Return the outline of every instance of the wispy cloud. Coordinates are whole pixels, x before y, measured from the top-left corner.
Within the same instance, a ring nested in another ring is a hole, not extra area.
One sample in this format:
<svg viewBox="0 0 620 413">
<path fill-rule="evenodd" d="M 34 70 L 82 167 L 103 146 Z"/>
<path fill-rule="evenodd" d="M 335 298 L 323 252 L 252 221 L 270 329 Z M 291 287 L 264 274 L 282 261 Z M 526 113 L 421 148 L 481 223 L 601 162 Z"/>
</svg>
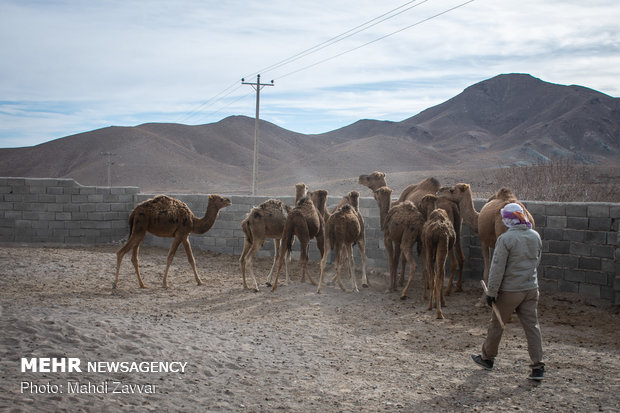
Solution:
<svg viewBox="0 0 620 413">
<path fill-rule="evenodd" d="M 208 123 L 232 114 L 254 115 L 254 94 L 249 86 L 240 86 L 240 77 L 248 76 L 405 4 L 406 0 L 381 2 L 362 0 L 286 2 L 282 0 L 264 1 L 112 1 L 94 2 L 75 0 L 38 1 L 6 0 L 0 4 L 0 37 L 3 47 L 0 69 L 0 147 L 25 146 L 99 127 L 157 122 Z M 341 127 L 362 118 L 401 120 L 452 97 L 471 84 L 505 72 L 524 72 L 554 83 L 579 84 L 617 97 L 620 91 L 617 80 L 620 63 L 620 3 L 614 0 L 577 1 L 479 0 L 376 42 L 372 42 L 463 3 L 458 0 L 420 0 L 417 7 L 292 63 L 264 72 L 263 81 L 274 79 L 277 85 L 262 94 L 261 117 L 297 132 L 318 133 Z"/>
</svg>

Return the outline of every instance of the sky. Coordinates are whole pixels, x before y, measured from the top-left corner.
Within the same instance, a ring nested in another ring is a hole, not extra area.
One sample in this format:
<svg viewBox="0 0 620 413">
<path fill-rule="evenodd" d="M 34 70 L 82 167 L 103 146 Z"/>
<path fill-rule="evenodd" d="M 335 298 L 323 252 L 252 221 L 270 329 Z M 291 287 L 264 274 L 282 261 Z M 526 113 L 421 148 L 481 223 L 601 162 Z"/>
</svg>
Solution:
<svg viewBox="0 0 620 413">
<path fill-rule="evenodd" d="M 240 81 L 255 82 L 258 73 L 262 83 L 275 83 L 260 90 L 260 118 L 292 131 L 310 134 L 327 132 L 363 119 L 401 121 L 455 96 L 469 86 L 502 73 L 527 73 L 550 83 L 585 86 L 615 97 L 620 96 L 620 1 L 616 0 L 417 0 L 295 0 L 223 0 L 0 0 L 0 148 L 31 146 L 62 137 L 110 126 L 134 126 L 150 122 L 168 122 L 192 125 L 212 123 L 232 115 L 255 116 L 256 90 Z"/>
</svg>

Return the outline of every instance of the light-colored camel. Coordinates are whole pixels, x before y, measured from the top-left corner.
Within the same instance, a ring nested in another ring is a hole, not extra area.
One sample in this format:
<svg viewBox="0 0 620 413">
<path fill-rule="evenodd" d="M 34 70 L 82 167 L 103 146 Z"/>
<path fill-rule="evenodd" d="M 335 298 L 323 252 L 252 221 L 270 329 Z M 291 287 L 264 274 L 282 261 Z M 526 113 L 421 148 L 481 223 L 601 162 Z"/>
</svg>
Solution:
<svg viewBox="0 0 620 413">
<path fill-rule="evenodd" d="M 325 250 L 324 251 L 325 234 L 324 229 L 325 225 L 323 217 L 318 211 L 310 198 L 306 197 L 301 199 L 288 215 L 282 237 L 282 241 L 284 244 L 284 251 L 281 251 L 278 262 L 278 266 L 275 279 L 272 288 L 272 292 L 277 289 L 279 276 L 285 255 L 291 252 L 294 237 L 296 236 L 300 242 L 300 252 L 301 282 L 305 281 L 306 274 L 312 284 L 316 285 L 307 269 L 309 244 L 311 239 L 315 237 L 320 254 L 322 260 Z"/>
<path fill-rule="evenodd" d="M 458 278 L 455 291 L 462 291 L 462 275 L 465 257 L 462 248 L 461 236 L 462 222 L 459 206 L 456 202 L 444 197 L 438 197 L 437 203 L 437 207 L 442 209 L 446 212 L 456 234 L 456 240 L 455 247 L 449 250 L 450 266 L 449 272 L 450 274 L 449 281 L 445 291 L 445 295 L 450 295 L 452 290 L 454 276 L 458 267 Z"/>
<path fill-rule="evenodd" d="M 352 245 L 360 238 L 361 228 L 357 213 L 353 206 L 345 204 L 330 214 L 325 226 L 325 247 L 328 252 L 331 248 L 335 251 L 336 271 L 336 279 L 341 289 L 346 292 L 340 278 L 340 270 L 344 263 L 348 265 L 353 291 L 359 292 L 353 270 Z M 324 254 L 320 263 L 320 275 L 317 293 L 321 293 L 324 272 L 328 254 Z"/>
<path fill-rule="evenodd" d="M 445 305 L 443 293 L 443 282 L 445 275 L 445 266 L 447 257 L 450 250 L 453 249 L 456 239 L 456 235 L 451 221 L 444 209 L 436 208 L 430 215 L 424 224 L 422 232 L 422 239 L 424 254 L 425 265 L 428 270 L 428 274 L 431 294 L 430 294 L 428 310 L 432 310 L 434 301 L 437 308 L 437 319 L 443 319 L 444 317 L 441 309 L 441 305 Z"/>
<path fill-rule="evenodd" d="M 274 257 L 272 266 L 268 276 L 267 285 L 271 285 L 271 281 L 281 248 L 281 239 L 286 219 L 292 208 L 281 201 L 276 199 L 269 199 L 256 207 L 253 207 L 241 224 L 242 229 L 245 235 L 243 251 L 239 260 L 240 264 L 243 281 L 243 287 L 248 288 L 246 281 L 246 269 L 247 267 L 254 283 L 254 290 L 259 291 L 257 282 L 252 267 L 252 261 L 256 254 L 263 245 L 266 239 L 273 239 L 274 247 Z M 287 262 L 285 258 L 285 267 L 286 281 L 288 284 L 289 278 Z"/>
<path fill-rule="evenodd" d="M 425 221 L 425 217 L 418 207 L 409 201 L 398 203 L 391 203 L 391 196 L 392 190 L 388 187 L 381 187 L 374 191 L 374 196 L 379 208 L 382 232 L 384 232 L 384 242 L 388 258 L 388 265 L 390 272 L 390 283 L 388 291 L 395 291 L 397 287 L 397 279 L 396 274 L 398 266 L 398 261 L 402 252 L 404 259 L 410 264 L 410 272 L 409 279 L 401 294 L 401 299 L 405 298 L 416 269 L 417 265 L 413 255 L 413 245 L 419 242 L 422 228 Z M 435 209 L 436 197 L 430 194 L 425 200 L 424 205 L 428 205 L 428 209 Z M 424 289 L 424 297 L 426 297 L 426 289 Z"/>
<path fill-rule="evenodd" d="M 361 230 L 358 239 L 354 241 L 356 243 L 361 257 L 362 273 L 362 287 L 367 288 L 369 284 L 367 276 L 366 267 L 365 240 L 365 224 L 364 219 L 359 207 L 359 199 L 360 195 L 358 191 L 350 191 L 347 195 L 346 194 L 332 210 L 332 214 L 338 209 L 344 205 L 351 205 L 353 208 L 359 222 Z M 354 263 L 353 257 L 351 257 L 351 262 Z"/>
<path fill-rule="evenodd" d="M 535 225 L 534 219 L 524 205 L 518 201 L 516 196 L 509 188 L 503 187 L 498 190 L 494 195 L 490 197 L 479 213 L 474 208 L 472 193 L 470 185 L 461 182 L 453 187 L 442 188 L 438 193 L 439 197 L 445 197 L 458 203 L 464 223 L 478 233 L 484 262 L 484 268 L 483 279 L 487 284 L 490 265 L 491 250 L 494 249 L 497 238 L 508 229 L 503 223 L 500 211 L 506 204 L 514 202 L 518 203 L 524 210 L 524 214 L 534 227 Z"/>
<path fill-rule="evenodd" d="M 382 187 L 388 187 L 385 178 L 386 174 L 378 171 L 374 171 L 374 172 L 368 175 L 360 175 L 358 179 L 358 183 L 367 187 L 373 191 L 373 192 Z"/>
<path fill-rule="evenodd" d="M 300 183 L 295 184 L 295 204 L 296 206 L 299 201 L 299 200 L 305 197 L 306 197 L 308 189 L 307 185 L 302 182 Z"/>
<path fill-rule="evenodd" d="M 128 251 L 132 249 L 132 260 L 138 279 L 141 288 L 146 288 L 139 271 L 138 256 L 139 247 L 148 232 L 159 237 L 174 238 L 169 251 L 163 279 L 163 287 L 168 288 L 167 277 L 169 269 L 179 245 L 183 244 L 188 260 L 193 270 L 197 284 L 201 286 L 202 282 L 197 272 L 195 261 L 188 238 L 191 233 L 204 234 L 212 227 L 221 209 L 231 205 L 230 199 L 217 195 L 210 195 L 204 218 L 196 218 L 185 203 L 177 199 L 164 195 L 160 195 L 138 204 L 130 215 L 129 220 L 130 232 L 129 239 L 117 252 L 117 264 L 116 275 L 113 288 L 117 288 L 121 263 L 124 256 Z"/>
</svg>

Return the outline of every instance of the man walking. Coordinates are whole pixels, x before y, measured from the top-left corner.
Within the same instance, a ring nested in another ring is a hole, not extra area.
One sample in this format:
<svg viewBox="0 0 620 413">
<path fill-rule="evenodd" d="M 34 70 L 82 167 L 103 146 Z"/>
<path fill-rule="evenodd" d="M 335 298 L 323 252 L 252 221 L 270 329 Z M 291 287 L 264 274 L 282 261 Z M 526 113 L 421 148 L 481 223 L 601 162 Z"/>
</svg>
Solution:
<svg viewBox="0 0 620 413">
<path fill-rule="evenodd" d="M 504 223 L 509 229 L 498 237 L 489 273 L 487 299 L 489 306 L 495 304 L 503 320 L 508 319 L 514 311 L 520 320 L 526 336 L 532 371 L 527 379 L 534 380 L 542 380 L 544 375 L 542 340 L 538 322 L 537 309 L 539 295 L 536 269 L 540 261 L 542 250 L 542 242 L 538 233 L 532 229 L 531 223 L 525 218 L 522 207 L 515 203 L 509 203 L 500 211 Z M 487 370 L 492 369 L 504 329 L 493 311 L 486 339 L 483 344 L 481 355 L 471 355 L 474 362 Z"/>
</svg>

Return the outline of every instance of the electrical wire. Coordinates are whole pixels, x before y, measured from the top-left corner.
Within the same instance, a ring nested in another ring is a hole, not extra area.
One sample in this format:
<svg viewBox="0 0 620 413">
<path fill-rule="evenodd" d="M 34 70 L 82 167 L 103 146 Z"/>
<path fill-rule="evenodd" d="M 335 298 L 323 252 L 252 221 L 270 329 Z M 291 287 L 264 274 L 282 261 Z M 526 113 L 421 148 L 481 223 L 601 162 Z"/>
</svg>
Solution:
<svg viewBox="0 0 620 413">
<path fill-rule="evenodd" d="M 285 74 L 278 77 L 278 80 L 300 72 L 316 66 L 344 55 L 360 49 L 394 35 L 421 24 L 459 8 L 471 3 L 476 0 L 469 0 L 465 2 L 446 10 L 407 26 L 398 30 L 385 35 L 363 44 L 330 57 L 319 61 L 301 68 Z"/>
</svg>

